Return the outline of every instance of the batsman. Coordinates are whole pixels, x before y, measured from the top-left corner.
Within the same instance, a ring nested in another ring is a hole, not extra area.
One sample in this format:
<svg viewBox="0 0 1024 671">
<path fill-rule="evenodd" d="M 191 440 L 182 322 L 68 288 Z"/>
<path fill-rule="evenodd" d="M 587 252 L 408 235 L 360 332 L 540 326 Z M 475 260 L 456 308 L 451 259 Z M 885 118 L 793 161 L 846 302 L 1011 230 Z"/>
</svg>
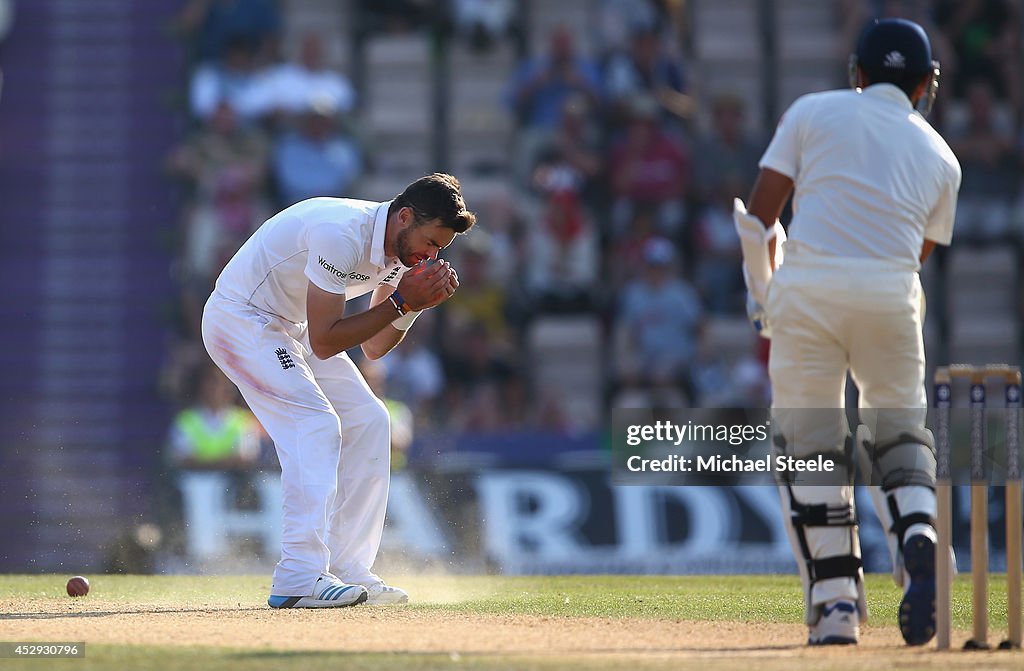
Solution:
<svg viewBox="0 0 1024 671">
<path fill-rule="evenodd" d="M 772 385 L 773 446 L 776 453 L 806 458 L 821 454 L 842 465 L 840 476 L 812 484 L 785 476 L 778 477 L 783 514 L 802 578 L 810 645 L 856 644 L 867 613 L 853 489 L 854 465 L 859 462 L 871 471 L 872 499 L 887 532 L 895 579 L 904 592 L 899 612 L 900 632 L 909 646 L 926 644 L 935 634 L 935 463 L 933 437 L 925 425 L 927 405 L 923 335 L 924 299 L 918 271 L 936 244 L 950 244 L 962 169 L 949 147 L 925 119 L 937 93 L 939 69 L 925 31 L 912 21 L 885 18 L 866 27 L 850 60 L 850 89 L 803 95 L 785 112 L 765 153 L 747 206 L 737 199 L 733 218 L 742 241 L 751 321 L 763 336 L 771 338 L 769 369 Z M 859 392 L 859 425 L 854 438 L 845 417 L 845 389 L 848 372 Z M 792 193 L 794 214 L 786 235 L 777 219 Z"/>
</svg>

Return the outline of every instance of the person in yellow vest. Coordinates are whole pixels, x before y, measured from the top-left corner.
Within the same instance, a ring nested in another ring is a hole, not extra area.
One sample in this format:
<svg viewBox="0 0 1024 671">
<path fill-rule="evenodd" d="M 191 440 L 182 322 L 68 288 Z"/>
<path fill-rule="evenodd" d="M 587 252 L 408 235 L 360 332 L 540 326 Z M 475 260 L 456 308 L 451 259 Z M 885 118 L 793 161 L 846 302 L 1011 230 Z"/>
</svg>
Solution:
<svg viewBox="0 0 1024 671">
<path fill-rule="evenodd" d="M 253 469 L 257 464 L 260 447 L 260 426 L 251 412 L 237 404 L 235 388 L 219 369 L 211 367 L 202 371 L 198 387 L 197 404 L 180 412 L 175 418 L 171 429 L 170 444 L 172 461 L 182 469 L 242 471 Z"/>
<path fill-rule="evenodd" d="M 373 360 L 364 358 L 357 365 L 371 391 L 383 402 L 388 411 L 390 423 L 391 472 L 402 471 L 406 467 L 408 450 L 413 440 L 414 428 L 414 417 L 408 405 L 401 401 L 390 397 L 386 394 L 387 382 L 387 368 L 380 360 Z"/>
</svg>

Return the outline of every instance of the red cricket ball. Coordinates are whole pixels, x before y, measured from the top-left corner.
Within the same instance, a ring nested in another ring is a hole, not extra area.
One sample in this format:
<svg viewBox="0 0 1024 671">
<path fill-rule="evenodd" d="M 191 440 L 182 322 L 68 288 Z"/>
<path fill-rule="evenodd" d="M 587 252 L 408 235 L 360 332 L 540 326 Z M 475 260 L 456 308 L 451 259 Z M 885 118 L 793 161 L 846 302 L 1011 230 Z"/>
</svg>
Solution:
<svg viewBox="0 0 1024 671">
<path fill-rule="evenodd" d="M 68 580 L 66 588 L 68 596 L 77 597 L 88 595 L 90 589 L 90 585 L 88 579 L 82 576 L 74 576 Z"/>
</svg>

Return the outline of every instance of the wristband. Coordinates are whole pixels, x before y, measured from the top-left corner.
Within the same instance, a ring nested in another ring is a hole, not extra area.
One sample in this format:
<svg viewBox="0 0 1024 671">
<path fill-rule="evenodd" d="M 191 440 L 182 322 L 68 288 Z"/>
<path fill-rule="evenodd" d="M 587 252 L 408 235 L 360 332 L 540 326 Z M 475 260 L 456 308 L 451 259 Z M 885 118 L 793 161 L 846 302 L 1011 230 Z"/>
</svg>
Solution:
<svg viewBox="0 0 1024 671">
<path fill-rule="evenodd" d="M 421 311 L 410 311 L 402 316 L 394 320 L 391 324 L 393 327 L 401 331 L 407 331 L 416 319 L 421 313 Z"/>
<path fill-rule="evenodd" d="M 396 290 L 388 297 L 388 299 L 399 313 L 401 315 L 405 315 L 410 312 L 410 308 L 396 288 Z"/>
</svg>

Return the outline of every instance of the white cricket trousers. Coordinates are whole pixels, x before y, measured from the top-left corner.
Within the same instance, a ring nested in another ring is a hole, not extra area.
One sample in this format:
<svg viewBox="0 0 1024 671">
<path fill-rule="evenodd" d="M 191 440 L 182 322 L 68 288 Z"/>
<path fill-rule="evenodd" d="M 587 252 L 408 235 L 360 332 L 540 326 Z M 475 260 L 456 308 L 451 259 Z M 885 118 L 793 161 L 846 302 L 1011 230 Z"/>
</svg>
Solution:
<svg viewBox="0 0 1024 671">
<path fill-rule="evenodd" d="M 281 557 L 274 571 L 272 594 L 290 596 L 309 595 L 319 574 L 328 570 L 346 582 L 367 584 L 378 581 L 371 571 L 380 544 L 386 511 L 390 473 L 390 419 L 384 404 L 373 394 L 355 365 L 345 352 L 322 361 L 312 354 L 305 325 L 297 325 L 214 293 L 205 306 L 202 325 L 203 342 L 212 359 L 238 387 L 249 406 L 273 440 L 282 470 L 283 521 Z"/>
<path fill-rule="evenodd" d="M 876 442 L 892 440 L 904 432 L 924 431 L 927 408 L 923 335 L 923 296 L 918 274 L 914 269 L 888 260 L 835 257 L 821 254 L 789 240 L 784 263 L 770 283 L 765 306 L 772 332 L 769 368 L 772 386 L 773 430 L 786 438 L 788 453 L 799 457 L 821 451 L 842 451 L 849 430 L 844 413 L 825 410 L 844 408 L 847 370 L 859 389 L 859 420 L 870 428 Z M 806 536 L 812 558 L 859 553 L 848 527 L 807 527 Z M 792 486 L 792 494 L 801 504 L 851 505 L 854 488 L 845 486 Z M 815 584 L 813 594 L 807 593 L 809 608 L 834 598 L 859 596 L 851 579 L 826 579 Z M 919 506 L 934 515 L 934 495 L 929 492 Z M 803 559 L 787 518 L 798 563 Z M 807 588 L 807 579 L 801 562 L 801 573 Z"/>
<path fill-rule="evenodd" d="M 876 443 L 892 439 L 907 431 L 923 429 L 926 417 L 925 356 L 922 331 L 923 313 L 922 289 L 917 271 L 887 260 L 823 256 L 789 240 L 786 244 L 786 260 L 770 283 L 765 308 L 772 331 L 769 368 L 773 395 L 773 408 L 784 413 L 790 409 L 844 408 L 847 369 L 859 391 L 859 408 L 862 423 L 868 424 Z M 841 446 L 846 437 L 846 429 L 839 433 L 815 435 L 811 451 Z"/>
</svg>

